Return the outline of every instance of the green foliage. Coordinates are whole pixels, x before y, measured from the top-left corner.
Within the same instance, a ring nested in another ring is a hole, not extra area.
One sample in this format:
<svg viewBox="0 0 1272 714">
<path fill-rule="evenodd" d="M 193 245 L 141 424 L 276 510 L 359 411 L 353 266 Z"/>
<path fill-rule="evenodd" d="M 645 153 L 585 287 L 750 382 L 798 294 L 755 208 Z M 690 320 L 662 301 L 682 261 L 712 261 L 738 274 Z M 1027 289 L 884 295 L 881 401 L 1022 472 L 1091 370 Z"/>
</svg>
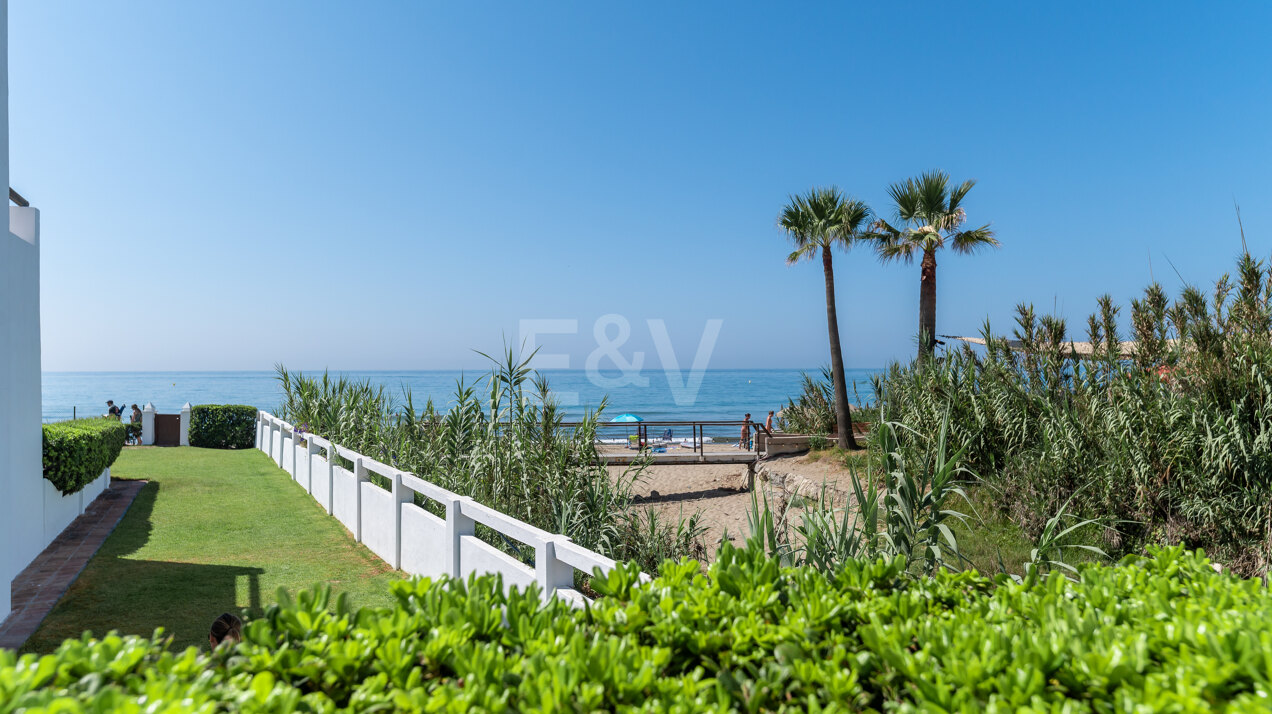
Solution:
<svg viewBox="0 0 1272 714">
<path fill-rule="evenodd" d="M 1036 315 L 1031 306 L 1019 306 L 1013 346 L 984 327 L 988 345 L 981 355 L 964 346 L 927 365 L 893 366 L 876 384 L 877 393 L 886 394 L 897 419 L 925 435 L 936 435 L 948 407 L 953 441 L 970 445 L 962 461 L 1001 497 L 999 507 L 1034 538 L 1066 530 L 1050 520 L 1063 509 L 1079 520 L 1103 519 L 1102 528 L 1088 523 L 1083 533 L 1103 532 L 1094 543 L 1115 554 L 1137 552 L 1148 542 L 1203 547 L 1240 573 L 1264 573 L 1272 559 L 1272 369 L 1271 284 L 1267 266 L 1246 254 L 1239 259 L 1235 281 L 1224 275 L 1209 298 L 1190 286 L 1171 304 L 1160 287 L 1152 284 L 1131 306 L 1132 345 L 1120 341 L 1119 310 L 1106 295 L 1085 325 L 1091 351 L 1078 360 L 1068 348 L 1071 339 L 1064 319 Z"/>
<path fill-rule="evenodd" d="M 123 447 L 127 432 L 126 426 L 114 418 L 90 418 L 47 424 L 43 425 L 43 475 L 64 495 L 76 493 L 101 475 L 118 457 Z"/>
<path fill-rule="evenodd" d="M 907 578 L 904 558 L 846 562 L 832 576 L 806 568 L 784 568 L 757 549 L 726 547 L 705 575 L 694 561 L 665 563 L 653 583 L 641 583 L 636 566 L 626 565 L 592 582 L 605 597 L 578 611 L 555 599 L 543 605 L 534 589 L 507 595 L 491 576 L 464 583 L 422 580 L 393 583 L 394 607 L 355 610 L 320 589 L 286 597 L 244 628 L 245 642 L 209 653 L 165 651 L 163 635 L 70 640 L 44 658 L 0 651 L 0 710 L 210 712 L 465 711 L 908 711 L 975 712 L 1037 711 L 1267 711 L 1272 653 L 1272 596 L 1261 583 L 1214 572 L 1202 554 L 1169 548 L 1113 566 L 1084 566 L 1080 582 L 1038 574 L 1022 581 L 943 571 L 930 578 Z"/>
<path fill-rule="evenodd" d="M 833 377 L 830 367 L 824 366 L 821 370 L 821 378 L 817 379 L 807 373 L 801 373 L 802 384 L 800 396 L 796 399 L 791 399 L 786 407 L 782 409 L 778 419 L 778 426 L 783 431 L 801 434 L 811 434 L 821 437 L 817 446 L 809 445 L 814 449 L 825 448 L 828 444 L 823 436 L 837 432 L 837 419 L 835 411 Z"/>
<path fill-rule="evenodd" d="M 958 479 L 966 473 L 958 464 L 967 447 L 949 455 L 947 422 L 929 443 L 901 425 L 882 420 L 871 435 L 870 452 L 879 455 L 878 471 L 869 459 L 866 477 L 862 478 L 855 466 L 848 466 L 853 489 L 851 507 L 836 508 L 824 487 L 820 498 L 804 509 L 797 524 L 791 521 L 791 503 L 775 514 L 764 497 L 763 504 L 753 491 L 748 520 L 755 545 L 785 564 L 810 566 L 822 572 L 834 572 L 847 560 L 902 557 L 910 563 L 915 575 L 930 575 L 941 568 L 958 569 L 964 563 L 952 525 L 968 523 L 968 516 L 947 506 L 954 496 L 966 503 L 968 498 Z"/>
<path fill-rule="evenodd" d="M 438 411 L 431 400 L 417 413 L 409 390 L 397 403 L 379 386 L 324 374 L 316 379 L 278 367 L 285 400 L 279 415 L 304 430 L 403 470 L 540 528 L 569 536 L 578 544 L 618 560 L 635 560 L 652 572 L 664 558 L 701 555 L 703 529 L 696 518 L 672 522 L 649 516 L 632 504 L 632 483 L 640 474 L 640 466 L 614 478 L 599 461 L 596 449 L 596 426 L 604 407 L 586 414 L 576 427 L 563 427 L 563 413 L 552 398 L 546 379 L 530 370 L 527 362 L 508 352 L 490 373 L 473 383 L 460 380 L 448 411 Z M 518 557 L 528 557 L 516 544 L 478 528 L 478 535 Z M 419 505 L 436 510 L 436 504 L 421 497 Z"/>
<path fill-rule="evenodd" d="M 208 448 L 233 449 L 250 448 L 254 446 L 257 414 L 256 407 L 244 405 L 197 405 L 192 407 L 191 412 L 188 437 L 190 446 Z"/>
</svg>

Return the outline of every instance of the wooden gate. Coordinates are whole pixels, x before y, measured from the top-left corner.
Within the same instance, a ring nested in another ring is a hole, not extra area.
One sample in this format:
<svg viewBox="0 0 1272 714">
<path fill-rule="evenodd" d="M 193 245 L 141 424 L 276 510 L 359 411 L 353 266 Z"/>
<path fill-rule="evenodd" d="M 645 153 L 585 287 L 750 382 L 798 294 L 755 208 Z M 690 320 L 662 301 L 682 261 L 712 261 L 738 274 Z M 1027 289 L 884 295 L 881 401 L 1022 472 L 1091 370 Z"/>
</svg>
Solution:
<svg viewBox="0 0 1272 714">
<path fill-rule="evenodd" d="M 155 446 L 180 446 L 180 414 L 155 414 Z"/>
</svg>

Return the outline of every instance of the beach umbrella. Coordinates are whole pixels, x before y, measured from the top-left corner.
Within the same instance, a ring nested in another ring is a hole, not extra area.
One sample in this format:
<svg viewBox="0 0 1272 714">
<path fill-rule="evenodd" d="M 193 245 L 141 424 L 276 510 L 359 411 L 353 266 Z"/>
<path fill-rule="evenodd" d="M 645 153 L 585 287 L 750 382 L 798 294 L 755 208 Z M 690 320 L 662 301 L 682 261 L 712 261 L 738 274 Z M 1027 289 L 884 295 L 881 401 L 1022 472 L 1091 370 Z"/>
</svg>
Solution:
<svg viewBox="0 0 1272 714">
<path fill-rule="evenodd" d="M 644 420 L 637 415 L 629 413 L 624 413 L 615 417 L 610 420 L 611 423 L 632 423 L 641 422 Z M 630 431 L 628 430 L 627 435 L 630 439 Z"/>
</svg>

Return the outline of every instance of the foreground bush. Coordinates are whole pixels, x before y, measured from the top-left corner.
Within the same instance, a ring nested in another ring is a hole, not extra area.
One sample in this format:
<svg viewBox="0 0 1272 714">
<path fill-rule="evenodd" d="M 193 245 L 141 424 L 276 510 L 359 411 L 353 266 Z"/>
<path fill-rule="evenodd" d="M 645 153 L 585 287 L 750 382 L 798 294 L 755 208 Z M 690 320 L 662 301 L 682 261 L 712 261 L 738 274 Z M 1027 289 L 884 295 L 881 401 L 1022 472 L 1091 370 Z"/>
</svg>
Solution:
<svg viewBox="0 0 1272 714">
<path fill-rule="evenodd" d="M 43 425 L 43 475 L 64 495 L 77 493 L 89 483 L 101 476 L 102 472 L 112 464 L 121 452 L 127 435 L 127 426 L 117 420 L 108 418 L 90 418 L 47 424 Z"/>
<path fill-rule="evenodd" d="M 641 584 L 632 565 L 593 581 L 604 596 L 585 611 L 554 602 L 541 606 L 536 591 L 505 596 L 490 577 L 448 586 L 426 580 L 393 583 L 396 608 L 353 611 L 319 593 L 306 593 L 245 626 L 245 643 L 207 655 L 166 652 L 161 638 L 74 639 L 44 658 L 0 651 L 0 713 L 36 706 L 58 711 L 470 711 L 1032 711 L 1268 711 L 1272 652 L 1272 597 L 1260 583 L 1213 572 L 1203 556 L 1171 548 L 1112 567 L 1087 566 L 1079 583 L 1058 576 L 989 580 L 973 572 L 909 579 L 904 561 L 850 562 L 831 578 L 807 568 L 783 568 L 757 550 L 725 547 L 705 576 L 695 562 L 666 563 L 653 583 Z"/>
<path fill-rule="evenodd" d="M 198 405 L 192 407 L 191 412 L 188 437 L 191 446 L 209 448 L 232 449 L 252 448 L 255 444 L 255 437 L 257 410 L 254 406 L 238 405 Z"/>
</svg>

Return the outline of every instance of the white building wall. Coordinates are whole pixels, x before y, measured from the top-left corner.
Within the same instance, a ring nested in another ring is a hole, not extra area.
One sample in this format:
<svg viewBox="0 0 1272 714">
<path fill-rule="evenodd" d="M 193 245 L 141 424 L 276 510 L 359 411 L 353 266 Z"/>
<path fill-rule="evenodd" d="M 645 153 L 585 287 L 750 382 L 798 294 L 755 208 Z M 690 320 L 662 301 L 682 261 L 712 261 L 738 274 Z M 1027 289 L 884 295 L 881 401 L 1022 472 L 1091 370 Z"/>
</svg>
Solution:
<svg viewBox="0 0 1272 714">
<path fill-rule="evenodd" d="M 10 611 L 10 585 L 13 578 L 45 546 L 42 469 L 39 280 L 39 213 L 35 208 L 9 208 L 9 229 L 0 235 L 0 404 L 5 405 L 0 411 L 0 492 L 6 496 L 0 503 L 0 607 L 0 618 Z M 7 189 L 9 181 L 7 38 L 7 0 L 0 0 L 0 117 L 0 184 Z"/>
</svg>

